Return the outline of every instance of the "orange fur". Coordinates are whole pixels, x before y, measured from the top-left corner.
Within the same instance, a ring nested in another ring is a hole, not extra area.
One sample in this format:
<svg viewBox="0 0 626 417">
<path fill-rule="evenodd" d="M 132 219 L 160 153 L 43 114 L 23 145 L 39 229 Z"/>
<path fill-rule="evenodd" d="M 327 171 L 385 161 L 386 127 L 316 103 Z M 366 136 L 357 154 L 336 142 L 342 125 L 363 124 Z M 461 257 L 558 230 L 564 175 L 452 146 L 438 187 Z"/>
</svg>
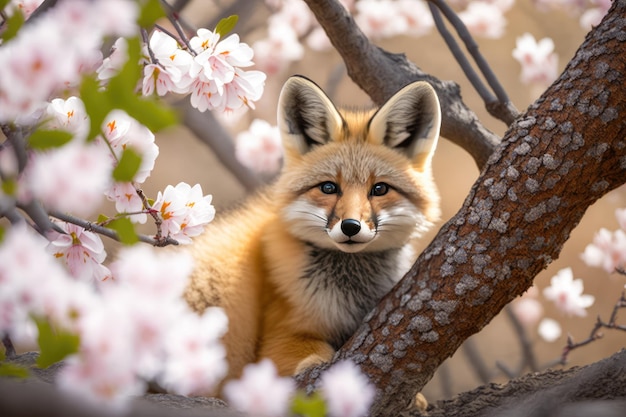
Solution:
<svg viewBox="0 0 626 417">
<path fill-rule="evenodd" d="M 284 169 L 275 183 L 260 192 L 242 207 L 214 221 L 191 247 L 197 265 L 186 294 L 188 303 L 199 312 L 212 305 L 223 307 L 229 319 L 229 330 L 224 339 L 231 378 L 239 376 L 245 364 L 267 357 L 274 361 L 282 375 L 290 375 L 329 359 L 356 328 L 367 312 L 406 272 L 414 260 L 410 244 L 439 217 L 438 195 L 431 174 L 430 162 L 438 137 L 440 120 L 438 102 L 432 88 L 424 83 L 414 83 L 404 88 L 376 112 L 350 112 L 338 110 L 315 84 L 301 77 L 292 77 L 283 88 L 279 105 L 279 124 L 285 150 Z"/>
</svg>

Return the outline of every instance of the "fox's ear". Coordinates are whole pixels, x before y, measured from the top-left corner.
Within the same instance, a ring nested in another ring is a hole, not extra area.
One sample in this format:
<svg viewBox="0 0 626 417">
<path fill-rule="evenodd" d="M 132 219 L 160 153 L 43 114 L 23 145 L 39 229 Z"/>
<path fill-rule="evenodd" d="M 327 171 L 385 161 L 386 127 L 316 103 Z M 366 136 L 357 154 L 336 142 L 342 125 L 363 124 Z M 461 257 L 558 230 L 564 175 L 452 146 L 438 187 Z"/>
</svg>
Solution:
<svg viewBox="0 0 626 417">
<path fill-rule="evenodd" d="M 312 146 L 327 143 L 343 129 L 344 121 L 337 109 L 320 87 L 310 80 L 301 76 L 293 76 L 287 80 L 281 91 L 278 106 L 278 126 L 281 132 L 284 147 L 288 151 L 293 149 L 300 154 L 308 152 Z"/>
<path fill-rule="evenodd" d="M 375 143 L 381 143 L 400 151 L 410 158 L 417 169 L 422 170 L 429 165 L 436 147 L 439 135 L 441 120 L 441 112 L 438 98 L 432 86 L 426 82 L 419 81 L 407 85 L 390 98 L 370 119 L 368 134 Z"/>
</svg>

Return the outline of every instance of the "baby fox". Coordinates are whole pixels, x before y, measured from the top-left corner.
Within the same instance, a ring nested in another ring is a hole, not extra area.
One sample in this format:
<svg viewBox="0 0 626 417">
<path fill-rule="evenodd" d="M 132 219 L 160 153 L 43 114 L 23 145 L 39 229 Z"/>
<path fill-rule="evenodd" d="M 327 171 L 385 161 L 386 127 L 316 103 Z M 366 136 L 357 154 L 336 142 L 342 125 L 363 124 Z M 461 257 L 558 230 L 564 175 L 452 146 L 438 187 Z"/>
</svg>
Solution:
<svg viewBox="0 0 626 417">
<path fill-rule="evenodd" d="M 214 221 L 192 246 L 196 267 L 186 292 L 186 300 L 198 312 L 211 305 L 223 307 L 229 319 L 229 329 L 224 338 L 229 366 L 229 378 L 238 377 L 246 364 L 268 357 L 275 363 L 281 375 L 291 375 L 331 359 L 334 353 L 352 334 L 365 316 L 408 270 L 414 260 L 411 242 L 429 228 L 439 215 L 439 197 L 432 178 L 431 161 L 438 140 L 441 116 L 438 98 L 429 83 L 416 82 L 404 87 L 375 112 L 355 112 L 338 109 L 318 86 L 304 77 L 294 76 L 287 81 L 279 95 L 278 122 L 285 152 L 282 172 L 275 182 L 241 207 Z"/>
</svg>

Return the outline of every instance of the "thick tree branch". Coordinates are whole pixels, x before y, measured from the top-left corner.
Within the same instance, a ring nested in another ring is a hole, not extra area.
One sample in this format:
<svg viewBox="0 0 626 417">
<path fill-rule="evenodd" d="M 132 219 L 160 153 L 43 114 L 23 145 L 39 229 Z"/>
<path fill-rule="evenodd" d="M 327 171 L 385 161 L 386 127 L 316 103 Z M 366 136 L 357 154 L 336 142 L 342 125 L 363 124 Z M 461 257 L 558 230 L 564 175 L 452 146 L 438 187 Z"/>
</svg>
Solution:
<svg viewBox="0 0 626 417">
<path fill-rule="evenodd" d="M 338 353 L 334 361 L 349 358 L 358 363 L 379 390 L 371 415 L 397 415 L 426 384 L 443 361 L 453 354 L 463 341 L 480 330 L 512 300 L 530 287 L 535 276 L 558 256 L 563 245 L 590 205 L 603 195 L 626 182 L 626 103 L 623 99 L 623 88 L 626 78 L 626 1 L 616 1 L 602 23 L 590 33 L 559 79 L 511 127 L 483 170 L 460 211 L 443 227 L 406 276 L 379 304 L 356 333 Z M 301 376 L 301 383 L 309 389 L 314 389 L 318 369 Z"/>
<path fill-rule="evenodd" d="M 345 62 L 349 76 L 377 103 L 381 104 L 402 87 L 412 81 L 419 80 L 428 81 L 437 91 L 442 107 L 442 135 L 470 153 L 479 167 L 483 166 L 499 142 L 498 136 L 483 126 L 474 112 L 465 105 L 461 98 L 459 85 L 450 81 L 442 81 L 423 72 L 403 55 L 389 53 L 371 44 L 355 23 L 352 17 L 337 0 L 304 0 L 307 4 L 327 34 L 333 45 Z"/>
</svg>

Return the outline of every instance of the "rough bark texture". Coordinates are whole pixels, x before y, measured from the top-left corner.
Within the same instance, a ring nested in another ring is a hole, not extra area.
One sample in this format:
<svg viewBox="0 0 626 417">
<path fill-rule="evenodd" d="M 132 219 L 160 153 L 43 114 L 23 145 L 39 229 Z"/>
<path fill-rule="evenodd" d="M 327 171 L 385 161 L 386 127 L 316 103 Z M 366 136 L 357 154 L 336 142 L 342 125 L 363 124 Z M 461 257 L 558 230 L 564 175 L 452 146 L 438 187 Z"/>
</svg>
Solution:
<svg viewBox="0 0 626 417">
<path fill-rule="evenodd" d="M 490 158 L 460 211 L 444 226 L 407 275 L 382 301 L 361 327 L 336 356 L 335 360 L 349 358 L 357 362 L 379 389 L 372 415 L 394 415 L 403 410 L 419 390 L 428 382 L 439 365 L 456 351 L 463 341 L 484 327 L 504 306 L 531 286 L 536 275 L 558 256 L 563 245 L 589 206 L 603 195 L 626 181 L 626 103 L 623 86 L 626 81 L 626 1 L 616 1 L 604 21 L 590 33 L 559 79 L 510 127 L 501 144 Z M 312 390 L 318 371 L 301 376 L 301 384 Z"/>
</svg>

